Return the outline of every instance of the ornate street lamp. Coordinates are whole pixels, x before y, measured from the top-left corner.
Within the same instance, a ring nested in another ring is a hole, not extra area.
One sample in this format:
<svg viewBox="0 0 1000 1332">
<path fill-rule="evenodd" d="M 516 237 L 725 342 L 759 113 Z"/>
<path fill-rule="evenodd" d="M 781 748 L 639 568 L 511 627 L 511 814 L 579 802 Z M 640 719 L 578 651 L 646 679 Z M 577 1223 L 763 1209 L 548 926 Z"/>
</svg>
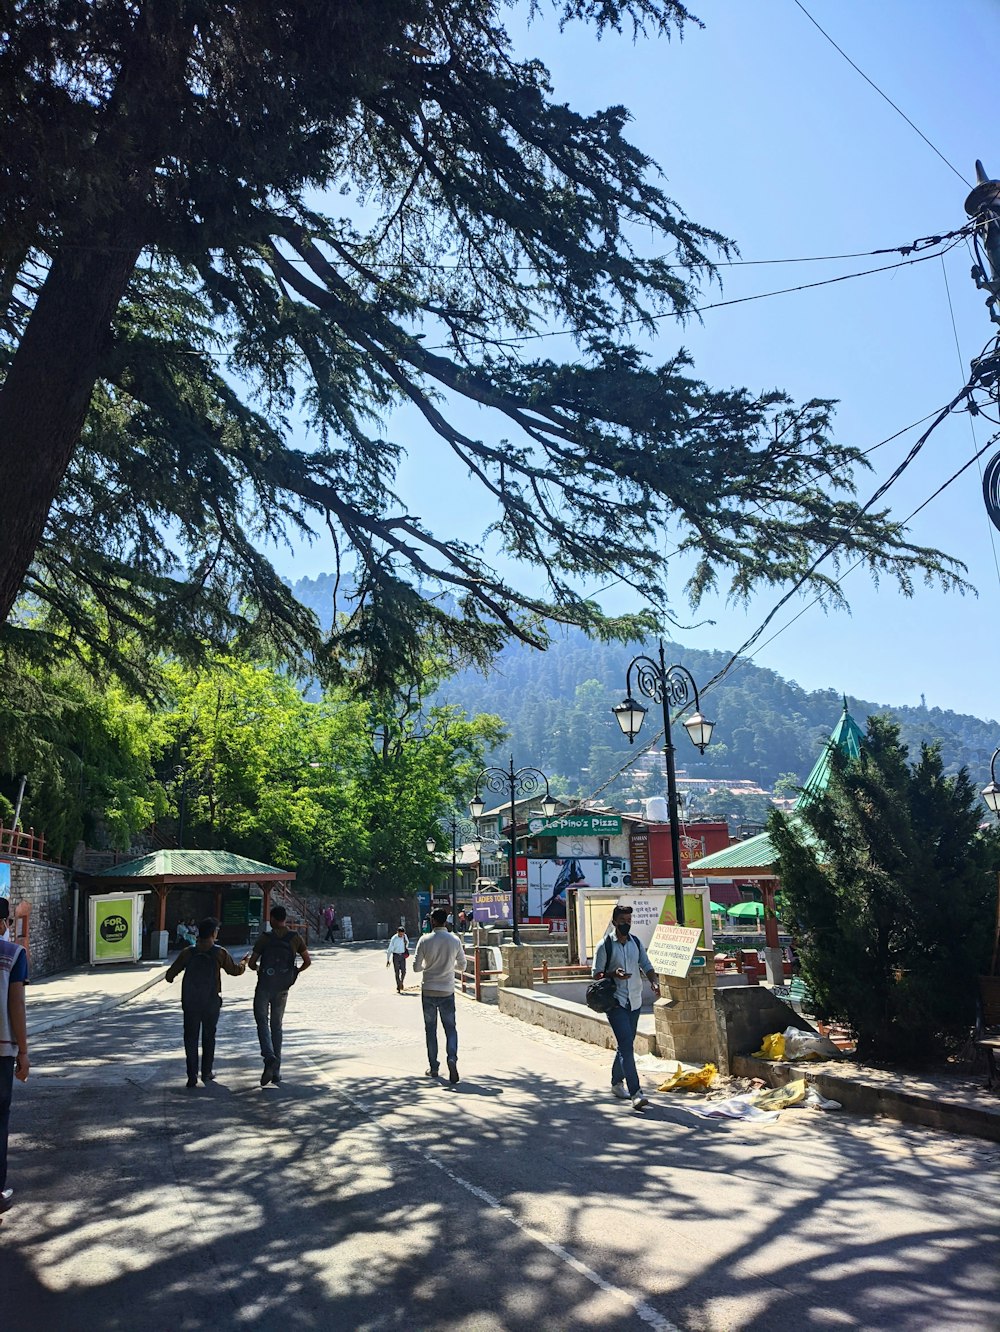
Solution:
<svg viewBox="0 0 1000 1332">
<path fill-rule="evenodd" d="M 440 820 L 440 826 L 450 836 L 451 846 L 451 910 L 453 926 L 457 923 L 457 854 L 461 844 L 460 838 L 464 838 L 477 847 L 481 842 L 474 824 L 456 812 L 452 811 Z M 436 840 L 430 836 L 427 840 L 428 853 L 433 853 L 436 847 Z"/>
<path fill-rule="evenodd" d="M 512 755 L 507 768 L 487 767 L 477 776 L 474 797 L 469 803 L 471 817 L 475 820 L 481 818 L 486 804 L 480 797 L 480 787 L 497 792 L 508 792 L 510 807 L 509 869 L 513 944 L 519 945 L 516 873 L 516 799 L 518 795 L 530 797 L 544 785 L 545 795 L 541 802 L 542 812 L 546 818 L 554 817 L 559 803 L 551 796 L 547 777 L 539 769 L 528 766 L 515 770 Z"/>
<path fill-rule="evenodd" d="M 1000 816 L 1000 785 L 997 784 L 995 767 L 997 759 L 1000 754 L 999 746 L 992 756 L 990 768 L 991 772 L 991 782 L 982 790 L 981 795 L 990 810 L 996 815 Z"/>
<path fill-rule="evenodd" d="M 671 708 L 683 710 L 693 702 L 696 712 L 682 723 L 693 743 L 702 754 L 710 743 L 714 724 L 701 714 L 697 686 L 689 671 L 679 664 L 667 665 L 662 640 L 659 646 L 659 662 L 646 655 L 635 656 L 628 668 L 626 678 L 626 699 L 612 710 L 623 732 L 633 744 L 647 711 L 632 695 L 632 673 L 635 669 L 637 692 L 662 706 L 664 742 L 675 900 L 675 917 L 678 925 L 684 925 L 683 877 L 680 855 L 680 835 L 674 752 L 670 712 Z"/>
</svg>

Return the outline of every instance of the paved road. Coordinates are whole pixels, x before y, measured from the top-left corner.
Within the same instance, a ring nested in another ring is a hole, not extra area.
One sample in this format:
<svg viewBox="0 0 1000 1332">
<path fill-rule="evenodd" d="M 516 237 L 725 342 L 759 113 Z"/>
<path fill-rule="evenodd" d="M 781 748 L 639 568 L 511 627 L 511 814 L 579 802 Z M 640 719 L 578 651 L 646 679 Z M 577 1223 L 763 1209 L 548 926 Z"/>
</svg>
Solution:
<svg viewBox="0 0 1000 1332">
<path fill-rule="evenodd" d="M 39 1039 L 30 1083 L 15 1096 L 12 1179 L 21 1201 L 0 1232 L 0 1278 L 18 1326 L 45 1332 L 197 1332 L 210 1328 L 383 1332 L 557 1332 L 561 1329 L 751 1330 L 820 1329 L 1000 1329 L 1000 1147 L 925 1130 L 798 1110 L 765 1127 L 702 1122 L 664 1095 L 642 1116 L 607 1096 L 608 1055 L 459 1000 L 462 1082 L 456 1090 L 426 1080 L 418 996 L 396 996 L 380 951 L 360 948 L 323 950 L 290 999 L 284 1087 L 259 1089 L 247 980 L 230 981 L 220 1034 L 219 1083 L 189 1093 L 184 1084 L 178 986 L 160 985 L 113 1014 Z"/>
</svg>

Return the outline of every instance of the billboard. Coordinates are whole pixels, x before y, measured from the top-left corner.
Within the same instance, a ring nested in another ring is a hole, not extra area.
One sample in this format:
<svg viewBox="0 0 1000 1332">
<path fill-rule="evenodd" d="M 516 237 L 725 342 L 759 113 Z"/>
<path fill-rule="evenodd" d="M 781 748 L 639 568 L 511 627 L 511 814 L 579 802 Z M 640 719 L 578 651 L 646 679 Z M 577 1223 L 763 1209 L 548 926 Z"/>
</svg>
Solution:
<svg viewBox="0 0 1000 1332">
<path fill-rule="evenodd" d="M 0 896 L 9 899 L 11 895 L 11 867 L 8 862 L 0 861 Z"/>
<path fill-rule="evenodd" d="M 569 888 L 603 887 L 603 861 L 599 858 L 554 857 L 546 859 L 517 857 L 518 892 L 523 893 L 527 889 L 527 918 L 545 921 L 565 921 L 567 914 L 567 892 Z"/>
<path fill-rule="evenodd" d="M 141 926 L 143 893 L 123 893 L 94 896 L 90 899 L 91 922 L 90 939 L 92 964 L 139 960 L 141 952 Z"/>
</svg>

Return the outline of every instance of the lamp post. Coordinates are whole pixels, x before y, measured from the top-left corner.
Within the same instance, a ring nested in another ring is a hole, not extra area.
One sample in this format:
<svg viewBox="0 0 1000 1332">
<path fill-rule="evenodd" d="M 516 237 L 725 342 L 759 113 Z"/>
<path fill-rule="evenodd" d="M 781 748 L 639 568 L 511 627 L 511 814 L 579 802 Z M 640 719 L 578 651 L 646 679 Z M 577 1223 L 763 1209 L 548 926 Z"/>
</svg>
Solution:
<svg viewBox="0 0 1000 1332">
<path fill-rule="evenodd" d="M 995 765 L 1000 752 L 1000 746 L 993 753 L 990 766 L 991 782 L 982 790 L 981 795 L 985 803 L 994 815 L 1000 816 L 1000 784 L 997 783 Z"/>
<path fill-rule="evenodd" d="M 639 693 L 662 706 L 671 844 L 675 899 L 675 917 L 678 925 L 684 925 L 683 877 L 680 859 L 680 839 L 675 764 L 670 715 L 671 707 L 682 710 L 693 701 L 696 711 L 683 724 L 695 746 L 703 754 L 711 739 L 714 723 L 707 720 L 701 713 L 697 686 L 689 671 L 679 664 L 667 665 L 662 640 L 659 645 L 658 661 L 644 654 L 634 658 L 626 671 L 626 698 L 612 710 L 623 732 L 632 745 L 648 709 L 632 697 L 632 671 L 636 672 L 636 687 Z"/>
<path fill-rule="evenodd" d="M 474 843 L 479 840 L 474 825 L 455 811 L 451 811 L 441 822 L 442 829 L 450 836 L 451 846 L 451 910 L 453 926 L 457 923 L 457 854 L 460 843 L 459 838 L 471 833 L 469 840 Z M 433 854 L 436 848 L 436 840 L 432 837 L 428 837 L 426 844 L 428 852 Z"/>
<path fill-rule="evenodd" d="M 550 819 L 557 812 L 558 804 L 551 796 L 547 778 L 539 769 L 529 766 L 515 770 L 512 755 L 507 768 L 487 767 L 477 776 L 474 797 L 469 803 L 470 813 L 473 820 L 481 818 L 486 804 L 480 797 L 480 787 L 497 792 L 507 791 L 509 797 L 510 809 L 509 869 L 513 944 L 520 945 L 517 902 L 516 867 L 516 796 L 521 795 L 530 797 L 544 785 L 545 795 L 541 803 L 544 816 Z"/>
</svg>

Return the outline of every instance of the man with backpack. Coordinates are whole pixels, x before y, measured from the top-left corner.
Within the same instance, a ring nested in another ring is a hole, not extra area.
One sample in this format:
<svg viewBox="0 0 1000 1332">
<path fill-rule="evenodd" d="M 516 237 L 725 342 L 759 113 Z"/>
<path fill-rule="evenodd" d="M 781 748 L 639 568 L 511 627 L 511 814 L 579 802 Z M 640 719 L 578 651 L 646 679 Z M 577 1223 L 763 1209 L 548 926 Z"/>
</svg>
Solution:
<svg viewBox="0 0 1000 1332">
<path fill-rule="evenodd" d="M 247 965 L 258 974 L 253 1009 L 264 1066 L 260 1080 L 260 1086 L 281 1084 L 280 1070 L 284 1015 L 289 989 L 297 981 L 298 973 L 311 965 L 311 960 L 302 937 L 287 926 L 287 912 L 283 906 L 275 905 L 269 912 L 270 931 L 258 936 Z M 301 958 L 301 966 L 296 967 L 296 954 Z"/>
<path fill-rule="evenodd" d="M 201 1080 L 206 1084 L 215 1079 L 213 1069 L 217 1027 L 222 1005 L 221 972 L 237 977 L 245 973 L 246 961 L 237 964 L 226 949 L 216 943 L 221 922 L 213 917 L 207 917 L 199 923 L 196 943 L 184 947 L 165 975 L 165 979 L 172 983 L 178 974 L 184 973 L 181 992 L 188 1089 L 197 1087 L 199 1067 L 199 1043 L 201 1047 Z"/>
<path fill-rule="evenodd" d="M 599 945 L 594 959 L 593 974 L 595 981 L 607 975 L 616 981 L 615 1001 L 607 1016 L 617 1041 L 617 1049 L 611 1072 L 612 1093 L 621 1100 L 631 1100 L 634 1109 L 641 1111 L 649 1102 L 642 1092 L 634 1056 L 634 1044 L 643 998 L 643 974 L 649 979 L 654 995 L 659 995 L 658 977 L 651 964 L 642 943 L 630 934 L 632 911 L 630 907 L 616 905 L 612 914 L 613 931 Z"/>
</svg>

